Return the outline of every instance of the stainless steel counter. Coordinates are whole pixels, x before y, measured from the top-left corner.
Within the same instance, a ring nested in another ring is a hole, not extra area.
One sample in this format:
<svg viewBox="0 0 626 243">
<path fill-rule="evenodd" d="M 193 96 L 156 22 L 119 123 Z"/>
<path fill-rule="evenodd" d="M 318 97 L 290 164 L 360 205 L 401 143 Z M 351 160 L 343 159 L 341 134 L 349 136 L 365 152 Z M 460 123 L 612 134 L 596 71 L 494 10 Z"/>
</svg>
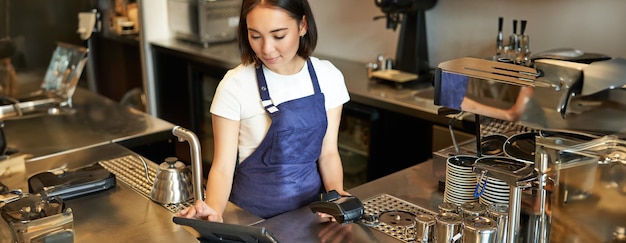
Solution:
<svg viewBox="0 0 626 243">
<path fill-rule="evenodd" d="M 373 228 L 359 224 L 340 225 L 335 222 L 330 222 L 314 214 L 307 206 L 266 220 L 256 225 L 265 227 L 281 242 L 347 242 L 348 240 L 339 241 L 340 237 L 350 238 L 354 242 L 401 242 Z M 432 161 L 428 161 L 361 185 L 347 191 L 364 201 L 381 193 L 388 194 L 428 210 L 436 212 L 438 204 L 442 202 L 443 193 L 437 191 L 438 182 L 432 173 Z"/>
<path fill-rule="evenodd" d="M 70 169 L 84 166 L 103 160 L 113 159 L 136 153 L 122 146 L 126 144 L 166 140 L 173 137 L 172 132 L 173 124 L 128 107 L 79 87 L 73 96 L 73 112 L 56 115 L 42 115 L 12 118 L 6 120 L 4 129 L 8 146 L 18 150 L 18 154 L 26 154 L 25 172 L 1 177 L 0 181 L 12 189 L 28 190 L 27 179 L 36 173 L 58 169 Z M 161 205 L 154 202 L 124 184 L 118 178 L 116 187 L 108 190 L 65 201 L 66 206 L 72 209 L 74 216 L 75 242 L 98 242 L 102 241 L 123 242 L 135 241 L 142 242 L 192 242 L 197 241 L 195 236 L 172 222 L 173 213 Z M 256 223 L 263 220 L 229 203 L 225 212 L 226 222 L 247 225 Z M 9 241 L 12 237 L 5 221 L 0 219 L 0 234 L 1 242 Z"/>
<path fill-rule="evenodd" d="M 105 240 L 113 242 L 197 242 L 195 235 L 183 227 L 174 224 L 171 220 L 173 215 L 169 210 L 141 195 L 119 181 L 115 188 L 64 201 L 73 210 L 74 218 L 75 242 L 99 242 Z M 316 242 L 322 239 L 334 239 L 340 236 L 350 236 L 356 242 L 383 242 L 396 241 L 395 239 L 372 228 L 358 224 L 339 225 L 321 218 L 305 207 L 286 213 L 264 221 L 260 218 L 245 211 L 229 202 L 224 216 L 225 222 L 234 224 L 264 226 L 281 242 Z M 436 207 L 442 200 L 442 193 L 437 191 L 437 182 L 432 173 L 432 162 L 429 161 L 348 190 L 352 194 L 364 200 L 382 193 L 388 194 L 432 211 L 436 211 Z M 19 188 L 27 192 L 27 178 L 34 174 L 62 167 L 74 168 L 135 153 L 117 144 L 112 143 L 51 156 L 43 159 L 27 163 L 25 172 L 14 175 L 8 180 L 2 181 L 11 188 Z M 6 224 L 3 220 L 0 224 L 0 242 L 9 242 L 10 232 Z"/>
<path fill-rule="evenodd" d="M 8 147 L 17 149 L 19 153 L 28 154 L 27 161 L 34 161 L 58 154 L 80 149 L 111 143 L 126 141 L 136 138 L 160 134 L 171 137 L 171 129 L 175 126 L 168 122 L 130 108 L 119 103 L 82 88 L 77 88 L 73 96 L 73 106 L 74 112 L 70 114 L 30 116 L 24 118 L 18 117 L 5 120 L 4 129 Z"/>
<path fill-rule="evenodd" d="M 173 213 L 164 207 L 154 202 L 138 193 L 118 180 L 117 184 L 114 188 L 65 201 L 66 206 L 72 209 L 74 216 L 75 242 L 197 242 L 196 237 L 183 227 L 177 225 L 172 222 Z M 61 167 L 74 168 L 91 164 L 99 161 L 117 158 L 135 153 L 117 144 L 111 143 L 103 145 L 56 155 L 26 163 L 26 172 L 14 175 L 8 180 L 3 178 L 3 183 L 14 189 L 20 188 L 24 191 L 28 191 L 27 178 L 34 174 Z M 229 203 L 226 209 L 224 217 L 227 223 L 246 225 L 257 223 L 262 219 Z M 10 242 L 11 236 L 8 226 L 4 220 L 0 220 L 0 242 Z"/>
</svg>

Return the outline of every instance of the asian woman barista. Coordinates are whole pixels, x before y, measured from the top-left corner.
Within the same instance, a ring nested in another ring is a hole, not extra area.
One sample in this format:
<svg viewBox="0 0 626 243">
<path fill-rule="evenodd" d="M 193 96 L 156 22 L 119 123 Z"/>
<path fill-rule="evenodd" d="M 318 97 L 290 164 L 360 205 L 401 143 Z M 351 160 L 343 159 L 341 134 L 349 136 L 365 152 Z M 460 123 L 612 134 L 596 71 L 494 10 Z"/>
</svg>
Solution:
<svg viewBox="0 0 626 243">
<path fill-rule="evenodd" d="M 214 141 L 214 156 L 207 182 L 205 201 L 199 200 L 191 207 L 181 210 L 176 216 L 223 222 L 223 213 L 229 200 L 240 207 L 262 218 L 268 218 L 304 206 L 318 199 L 321 192 L 335 190 L 344 195 L 349 195 L 343 188 L 343 171 L 337 143 L 342 106 L 349 98 L 343 75 L 331 62 L 311 56 L 317 42 L 317 31 L 315 21 L 308 0 L 243 0 L 238 31 L 242 63 L 227 73 L 219 85 L 211 106 Z"/>
</svg>

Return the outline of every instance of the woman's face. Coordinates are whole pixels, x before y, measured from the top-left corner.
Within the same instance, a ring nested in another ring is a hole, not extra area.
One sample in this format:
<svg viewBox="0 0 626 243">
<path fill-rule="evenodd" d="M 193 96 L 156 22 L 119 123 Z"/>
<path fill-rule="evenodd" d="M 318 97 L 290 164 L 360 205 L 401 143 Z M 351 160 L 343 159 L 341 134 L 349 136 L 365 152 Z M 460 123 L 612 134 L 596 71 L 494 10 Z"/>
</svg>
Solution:
<svg viewBox="0 0 626 243">
<path fill-rule="evenodd" d="M 247 15 L 248 38 L 252 49 L 260 60 L 264 63 L 266 67 L 275 72 L 281 74 L 292 74 L 296 73 L 302 68 L 303 58 L 297 55 L 300 37 L 306 33 L 306 20 L 304 19 L 299 26 L 297 21 L 289 16 L 287 12 L 279 8 L 271 8 L 263 6 L 257 6 L 251 11 Z"/>
</svg>

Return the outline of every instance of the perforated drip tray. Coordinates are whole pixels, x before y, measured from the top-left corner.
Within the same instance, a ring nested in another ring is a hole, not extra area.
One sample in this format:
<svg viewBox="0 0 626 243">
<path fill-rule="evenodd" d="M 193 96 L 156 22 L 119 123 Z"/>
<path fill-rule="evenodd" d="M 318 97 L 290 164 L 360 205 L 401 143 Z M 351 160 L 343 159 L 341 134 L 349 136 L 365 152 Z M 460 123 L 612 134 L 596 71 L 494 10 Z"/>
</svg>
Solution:
<svg viewBox="0 0 626 243">
<path fill-rule="evenodd" d="M 139 157 L 132 155 L 128 155 L 108 160 L 99 161 L 99 164 L 116 176 L 116 180 L 120 181 L 140 194 L 150 200 L 150 194 L 153 185 L 153 181 L 149 181 L 146 179 L 145 170 Z M 193 199 L 186 202 L 170 204 L 164 204 L 156 203 L 175 213 L 193 204 Z M 144 159 L 148 165 L 148 170 L 149 178 L 154 179 L 156 174 L 156 164 L 146 159 Z"/>
<path fill-rule="evenodd" d="M 373 215 L 377 217 L 377 222 L 373 223 L 368 219 L 363 219 L 361 222 L 383 233 L 403 242 L 417 242 L 415 239 L 415 217 L 424 214 L 435 216 L 438 215 L 434 212 L 387 194 L 380 194 L 361 202 L 363 203 L 366 215 Z"/>
</svg>

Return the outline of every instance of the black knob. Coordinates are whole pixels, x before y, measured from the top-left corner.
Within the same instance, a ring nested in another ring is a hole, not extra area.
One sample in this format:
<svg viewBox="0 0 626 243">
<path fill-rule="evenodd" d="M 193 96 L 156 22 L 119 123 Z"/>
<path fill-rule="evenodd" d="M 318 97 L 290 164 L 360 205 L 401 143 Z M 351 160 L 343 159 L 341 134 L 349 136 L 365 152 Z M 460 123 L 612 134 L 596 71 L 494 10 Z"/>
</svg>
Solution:
<svg viewBox="0 0 626 243">
<path fill-rule="evenodd" d="M 517 20 L 513 20 L 513 34 L 517 34 Z"/>
<path fill-rule="evenodd" d="M 178 160 L 178 158 L 176 157 L 167 157 L 166 159 L 165 157 L 165 162 L 169 164 L 171 166 L 175 164 Z"/>
</svg>

